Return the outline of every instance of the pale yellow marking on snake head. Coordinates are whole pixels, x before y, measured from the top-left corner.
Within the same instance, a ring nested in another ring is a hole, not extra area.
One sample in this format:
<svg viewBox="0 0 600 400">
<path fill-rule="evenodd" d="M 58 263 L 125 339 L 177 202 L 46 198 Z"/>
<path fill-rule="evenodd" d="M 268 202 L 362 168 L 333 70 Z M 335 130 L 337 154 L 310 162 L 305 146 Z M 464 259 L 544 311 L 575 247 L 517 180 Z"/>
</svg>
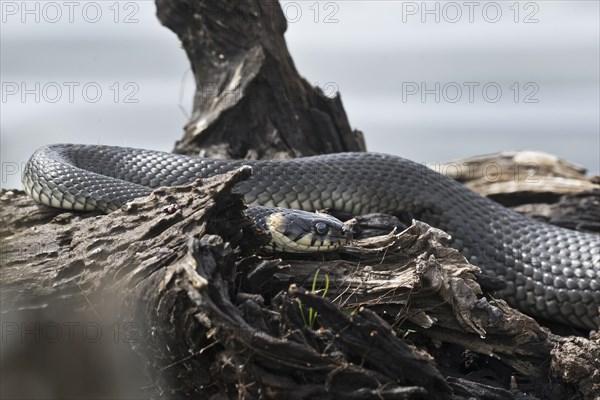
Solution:
<svg viewBox="0 0 600 400">
<path fill-rule="evenodd" d="M 293 213 L 276 212 L 267 217 L 267 224 L 272 240 L 269 246 L 276 251 L 292 253 L 330 252 L 337 250 L 346 244 L 352 237 L 352 229 L 335 218 L 327 214 L 303 212 L 297 211 Z"/>
</svg>

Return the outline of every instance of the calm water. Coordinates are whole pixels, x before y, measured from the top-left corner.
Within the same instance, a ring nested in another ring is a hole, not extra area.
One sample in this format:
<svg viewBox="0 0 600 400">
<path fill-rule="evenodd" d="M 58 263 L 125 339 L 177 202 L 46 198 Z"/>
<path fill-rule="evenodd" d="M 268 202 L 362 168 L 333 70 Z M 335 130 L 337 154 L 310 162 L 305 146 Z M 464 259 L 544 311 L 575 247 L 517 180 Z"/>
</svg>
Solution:
<svg viewBox="0 0 600 400">
<path fill-rule="evenodd" d="M 282 2 L 289 24 L 286 40 L 298 69 L 311 82 L 330 94 L 340 91 L 352 126 L 365 132 L 369 149 L 400 155 L 421 162 L 435 162 L 505 150 L 533 149 L 553 153 L 586 167 L 592 174 L 600 173 L 599 80 L 599 2 L 579 1 L 477 3 L 472 10 L 429 1 L 423 10 L 421 2 L 380 2 L 338 1 L 334 2 Z M 57 10 L 45 7 L 45 3 L 27 2 L 29 13 L 24 13 L 21 2 L 2 2 L 2 97 L 1 128 L 2 188 L 20 187 L 20 170 L 31 153 L 40 145 L 58 142 L 97 143 L 170 150 L 189 117 L 194 85 L 188 62 L 176 36 L 157 21 L 153 2 L 84 2 L 69 15 L 69 10 L 59 2 Z"/>
</svg>

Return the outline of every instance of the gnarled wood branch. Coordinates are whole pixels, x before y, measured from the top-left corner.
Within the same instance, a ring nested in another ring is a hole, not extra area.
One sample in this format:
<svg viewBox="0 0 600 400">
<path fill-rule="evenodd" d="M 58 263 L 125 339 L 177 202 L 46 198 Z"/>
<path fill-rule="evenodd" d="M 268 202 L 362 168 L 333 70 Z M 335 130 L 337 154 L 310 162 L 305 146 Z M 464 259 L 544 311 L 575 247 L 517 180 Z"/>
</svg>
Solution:
<svg viewBox="0 0 600 400">
<path fill-rule="evenodd" d="M 477 267 L 469 264 L 458 252 L 446 246 L 447 234 L 417 221 L 401 232 L 388 233 L 400 222 L 390 216 L 357 216 L 366 237 L 337 255 L 285 259 L 255 255 L 264 238 L 257 237 L 242 212 L 244 204 L 230 189 L 251 172 L 245 169 L 178 188 L 161 189 L 109 215 L 71 213 L 38 206 L 21 191 L 2 191 L 1 200 L 2 263 L 0 267 L 2 318 L 2 395 L 9 397 L 36 397 L 51 394 L 56 397 L 299 398 L 405 399 L 530 398 L 592 398 L 599 397 L 600 339 L 560 338 L 493 296 L 488 282 L 482 290 Z M 365 149 L 360 132 L 351 131 L 339 98 L 329 99 L 298 76 L 284 43 L 285 22 L 278 4 L 252 1 L 157 1 L 159 18 L 179 35 L 192 63 L 197 85 L 193 117 L 175 151 L 193 154 L 204 148 L 207 155 L 257 158 L 286 157 L 327 152 Z M 297 89 L 294 99 L 280 89 Z"/>
</svg>

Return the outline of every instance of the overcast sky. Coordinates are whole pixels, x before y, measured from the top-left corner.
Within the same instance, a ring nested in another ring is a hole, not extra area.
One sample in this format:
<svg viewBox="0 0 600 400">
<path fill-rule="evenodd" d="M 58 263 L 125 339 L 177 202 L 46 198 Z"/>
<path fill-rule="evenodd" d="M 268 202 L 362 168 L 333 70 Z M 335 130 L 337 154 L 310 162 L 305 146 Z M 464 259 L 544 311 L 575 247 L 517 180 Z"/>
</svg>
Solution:
<svg viewBox="0 0 600 400">
<path fill-rule="evenodd" d="M 286 41 L 299 71 L 308 81 L 331 93 L 339 91 L 352 126 L 365 132 L 369 150 L 395 154 L 421 162 L 445 161 L 477 154 L 516 149 L 530 149 L 550 152 L 587 167 L 593 173 L 600 172 L 599 81 L 599 1 L 497 2 L 289 1 L 281 3 L 289 23 Z M 195 83 L 186 57 L 176 36 L 157 21 L 153 1 L 43 2 L 2 1 L 1 33 L 1 125 L 2 187 L 20 187 L 20 172 L 29 155 L 40 145 L 59 142 L 96 143 L 171 150 L 189 116 Z"/>
</svg>

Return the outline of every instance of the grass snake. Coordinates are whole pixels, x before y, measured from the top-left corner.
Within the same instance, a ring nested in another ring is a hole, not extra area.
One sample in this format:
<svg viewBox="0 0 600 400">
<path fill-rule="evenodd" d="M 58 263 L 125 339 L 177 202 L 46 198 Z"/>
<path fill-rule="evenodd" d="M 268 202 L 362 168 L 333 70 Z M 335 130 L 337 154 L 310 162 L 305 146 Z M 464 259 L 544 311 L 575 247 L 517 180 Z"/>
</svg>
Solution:
<svg viewBox="0 0 600 400">
<path fill-rule="evenodd" d="M 23 182 L 26 192 L 39 202 L 59 208 L 112 211 L 134 198 L 149 195 L 153 188 L 185 184 L 199 178 L 223 173 L 244 165 L 253 167 L 252 177 L 235 185 L 235 191 L 242 194 L 247 204 L 309 211 L 327 209 L 354 215 L 376 212 L 398 215 L 411 215 L 452 235 L 451 244 L 488 275 L 501 278 L 507 285 L 500 294 L 512 305 L 529 314 L 586 329 L 596 329 L 600 323 L 600 236 L 554 226 L 525 217 L 471 191 L 459 183 L 433 171 L 420 164 L 395 156 L 373 153 L 340 153 L 285 160 L 218 160 L 179 155 L 156 151 L 109 146 L 59 144 L 42 147 L 32 156 L 24 169 Z M 324 245 L 342 239 L 344 227 L 322 215 L 309 226 L 315 234 L 320 221 L 326 224 L 332 236 L 322 240 Z M 264 215 L 273 215 L 269 210 Z"/>
</svg>

